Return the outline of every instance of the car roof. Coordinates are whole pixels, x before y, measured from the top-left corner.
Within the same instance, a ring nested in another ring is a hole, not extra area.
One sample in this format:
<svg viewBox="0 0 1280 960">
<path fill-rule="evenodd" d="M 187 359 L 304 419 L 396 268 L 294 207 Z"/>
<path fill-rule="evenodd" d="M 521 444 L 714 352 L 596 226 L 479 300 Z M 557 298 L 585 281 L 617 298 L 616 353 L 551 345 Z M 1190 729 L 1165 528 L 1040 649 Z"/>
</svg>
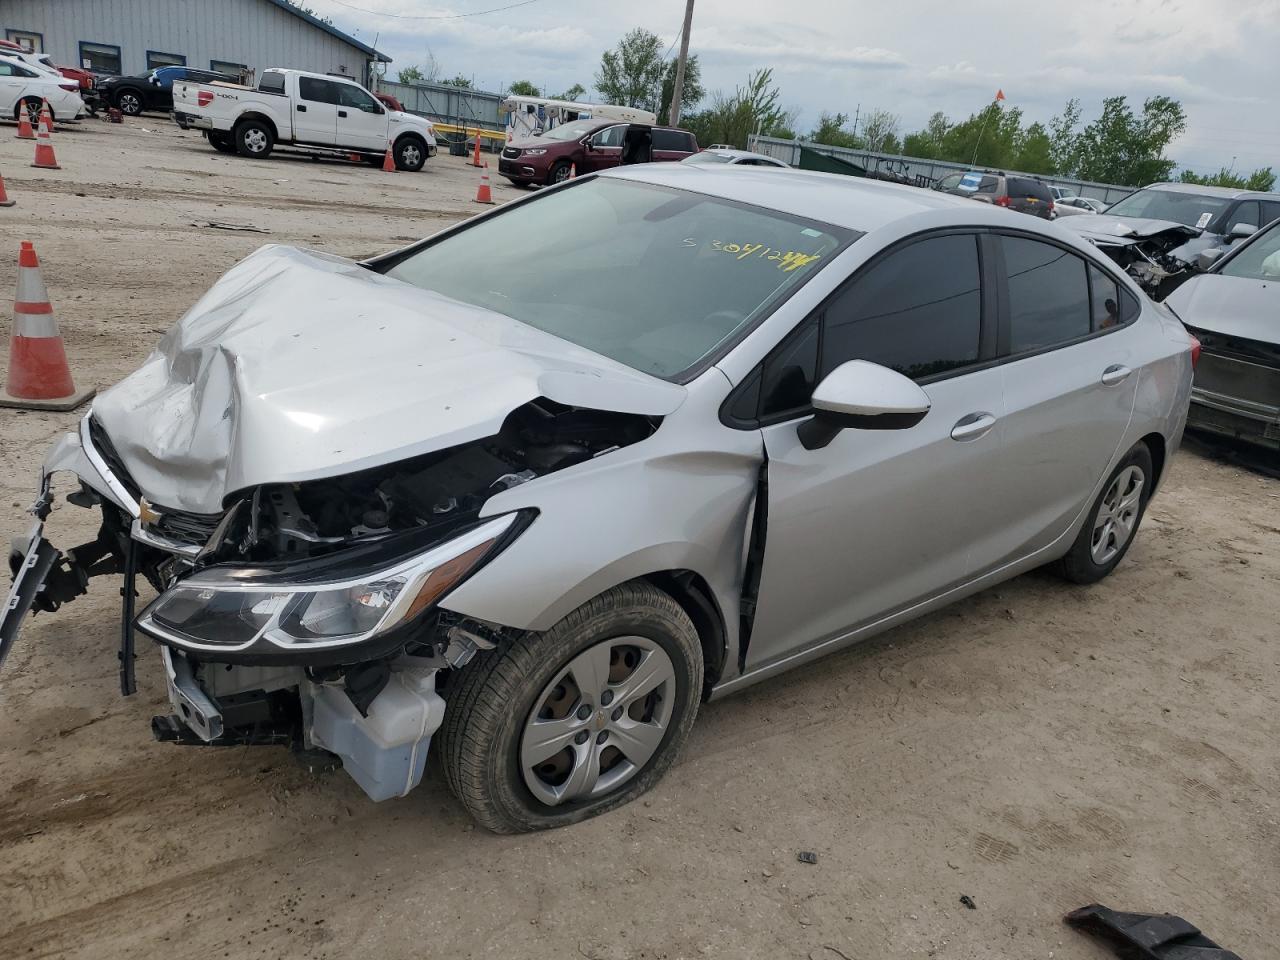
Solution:
<svg viewBox="0 0 1280 960">
<path fill-rule="evenodd" d="M 1232 188 L 1175 182 L 1160 182 L 1147 185 L 1140 189 L 1157 189 L 1168 192 L 1193 194 L 1204 196 L 1213 196 L 1234 199 L 1244 197 L 1280 198 L 1280 193 L 1244 189 L 1240 188 Z"/>
<path fill-rule="evenodd" d="M 1009 225 L 1010 211 L 963 197 L 889 182 L 790 168 L 764 168 L 652 163 L 612 168 L 601 176 L 623 178 L 683 189 L 765 208 L 866 233 L 913 214 L 962 210 L 967 221 L 977 225 Z M 1024 217 L 1033 223 L 1022 224 L 1023 215 L 1019 214 L 1018 228 L 1033 227 L 1039 218 Z"/>
</svg>

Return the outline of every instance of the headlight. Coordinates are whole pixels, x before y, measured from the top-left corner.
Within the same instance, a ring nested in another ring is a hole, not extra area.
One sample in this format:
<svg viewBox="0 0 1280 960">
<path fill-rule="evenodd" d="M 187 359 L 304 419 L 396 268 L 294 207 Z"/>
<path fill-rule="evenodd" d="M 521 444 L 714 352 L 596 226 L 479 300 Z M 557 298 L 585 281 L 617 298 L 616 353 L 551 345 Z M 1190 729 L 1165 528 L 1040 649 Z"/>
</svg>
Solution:
<svg viewBox="0 0 1280 960">
<path fill-rule="evenodd" d="M 435 603 L 486 559 L 518 518 L 514 513 L 490 521 L 424 553 L 355 576 L 318 578 L 292 583 L 274 576 L 249 581 L 232 578 L 225 568 L 215 568 L 193 575 L 163 593 L 138 619 L 138 626 L 146 632 L 185 647 L 232 652 L 266 644 L 301 651 L 359 644 L 410 620 Z"/>
<path fill-rule="evenodd" d="M 521 155 L 527 157 L 540 156 L 546 154 L 547 150 L 543 148 L 534 148 L 532 149 L 526 149 L 522 151 Z"/>
</svg>

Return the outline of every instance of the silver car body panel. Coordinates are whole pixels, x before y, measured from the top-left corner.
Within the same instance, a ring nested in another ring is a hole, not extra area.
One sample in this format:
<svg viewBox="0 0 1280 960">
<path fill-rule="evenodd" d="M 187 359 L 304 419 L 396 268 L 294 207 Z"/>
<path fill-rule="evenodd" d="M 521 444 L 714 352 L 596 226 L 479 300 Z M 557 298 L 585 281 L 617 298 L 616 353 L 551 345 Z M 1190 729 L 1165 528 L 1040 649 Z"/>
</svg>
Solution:
<svg viewBox="0 0 1280 960">
<path fill-rule="evenodd" d="M 259 484 L 296 482 L 358 471 L 492 435 L 511 411 L 540 395 L 567 405 L 659 416 L 673 412 L 684 399 L 684 388 L 653 378 L 503 316 L 454 301 L 378 274 L 342 257 L 270 245 L 251 255 L 222 277 L 165 336 L 141 368 L 99 396 L 92 407 L 146 498 L 169 507 L 204 514 L 219 513 L 227 494 Z"/>
</svg>

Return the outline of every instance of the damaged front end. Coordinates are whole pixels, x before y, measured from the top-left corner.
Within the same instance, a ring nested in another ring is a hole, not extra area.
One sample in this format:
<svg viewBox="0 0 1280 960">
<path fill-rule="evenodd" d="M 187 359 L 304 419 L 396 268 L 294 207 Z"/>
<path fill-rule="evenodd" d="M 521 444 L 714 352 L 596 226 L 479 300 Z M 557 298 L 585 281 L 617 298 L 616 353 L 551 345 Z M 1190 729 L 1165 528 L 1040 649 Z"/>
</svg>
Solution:
<svg viewBox="0 0 1280 960">
<path fill-rule="evenodd" d="M 1108 218 L 1100 216 L 1067 219 L 1063 225 L 1080 234 L 1128 272 L 1150 297 L 1160 301 L 1192 275 L 1197 255 L 1212 244 L 1200 229 L 1169 221 Z"/>
<path fill-rule="evenodd" d="M 15 581 L 4 615 L 0 659 L 7 653 L 28 610 L 52 612 L 84 592 L 91 576 L 122 573 L 121 684 L 124 694 L 133 692 L 134 631 L 160 644 L 172 713 L 152 719 L 153 734 L 158 740 L 197 745 L 277 745 L 331 751 L 374 801 L 404 795 L 421 780 L 428 746 L 444 715 L 446 689 L 451 673 L 502 639 L 502 628 L 441 610 L 438 601 L 484 566 L 536 520 L 536 510 L 524 509 L 482 518 L 482 508 L 494 495 L 646 438 L 661 418 L 569 407 L 541 397 L 512 411 L 495 436 L 329 479 L 257 486 L 232 496 L 221 514 L 196 514 L 149 502 L 132 479 L 104 430 L 92 414 L 53 448 L 44 466 L 34 528 L 11 552 Z M 62 553 L 43 536 L 53 500 L 51 479 L 59 471 L 75 472 L 81 483 L 67 501 L 102 513 L 96 540 Z M 141 576 L 159 595 L 134 617 L 135 582 Z"/>
</svg>

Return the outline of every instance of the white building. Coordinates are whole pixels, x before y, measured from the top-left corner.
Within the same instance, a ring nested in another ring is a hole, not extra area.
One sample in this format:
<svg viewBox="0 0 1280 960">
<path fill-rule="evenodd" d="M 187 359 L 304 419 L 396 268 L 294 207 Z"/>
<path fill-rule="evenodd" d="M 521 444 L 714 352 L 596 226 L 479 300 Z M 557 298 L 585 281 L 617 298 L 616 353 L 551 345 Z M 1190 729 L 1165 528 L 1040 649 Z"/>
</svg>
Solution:
<svg viewBox="0 0 1280 960">
<path fill-rule="evenodd" d="M 256 75 L 271 66 L 345 75 L 369 83 L 372 63 L 391 61 L 371 46 L 306 13 L 284 0 L 0 0 L 0 26 L 6 39 L 50 55 L 59 65 L 76 66 L 106 74 L 138 74 L 152 67 L 175 64 L 235 74 L 251 69 Z"/>
</svg>

